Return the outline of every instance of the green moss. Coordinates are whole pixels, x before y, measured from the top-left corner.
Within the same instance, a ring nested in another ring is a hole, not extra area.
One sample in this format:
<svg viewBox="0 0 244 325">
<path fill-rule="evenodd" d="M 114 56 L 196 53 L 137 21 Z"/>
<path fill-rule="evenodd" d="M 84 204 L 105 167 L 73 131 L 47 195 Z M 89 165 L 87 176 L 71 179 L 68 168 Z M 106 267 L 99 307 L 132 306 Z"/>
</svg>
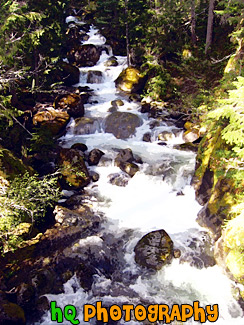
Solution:
<svg viewBox="0 0 244 325">
<path fill-rule="evenodd" d="M 240 282 L 244 284 L 244 263 L 243 252 L 239 251 L 238 249 L 234 249 L 229 252 L 226 259 L 226 264 L 228 268 L 234 277 Z"/>
<path fill-rule="evenodd" d="M 28 171 L 32 175 L 34 171 L 29 167 L 24 164 L 20 159 L 14 156 L 12 152 L 7 149 L 0 147 L 0 176 L 4 178 L 5 179 L 12 180 L 17 176 L 25 174 Z"/>
</svg>

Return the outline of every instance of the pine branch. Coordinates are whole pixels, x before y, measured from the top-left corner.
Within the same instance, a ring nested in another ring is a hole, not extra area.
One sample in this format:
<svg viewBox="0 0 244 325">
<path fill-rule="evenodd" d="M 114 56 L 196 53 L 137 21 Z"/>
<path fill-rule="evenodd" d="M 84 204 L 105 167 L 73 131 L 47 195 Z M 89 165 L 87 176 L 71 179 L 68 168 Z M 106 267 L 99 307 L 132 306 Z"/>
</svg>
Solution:
<svg viewBox="0 0 244 325">
<path fill-rule="evenodd" d="M 9 110 L 0 103 L 0 108 L 5 109 L 3 110 L 8 111 L 9 115 L 13 118 L 13 120 L 21 126 L 31 137 L 33 137 L 32 133 L 26 129 L 26 127 L 16 118 L 10 113 L 9 114 Z"/>
</svg>

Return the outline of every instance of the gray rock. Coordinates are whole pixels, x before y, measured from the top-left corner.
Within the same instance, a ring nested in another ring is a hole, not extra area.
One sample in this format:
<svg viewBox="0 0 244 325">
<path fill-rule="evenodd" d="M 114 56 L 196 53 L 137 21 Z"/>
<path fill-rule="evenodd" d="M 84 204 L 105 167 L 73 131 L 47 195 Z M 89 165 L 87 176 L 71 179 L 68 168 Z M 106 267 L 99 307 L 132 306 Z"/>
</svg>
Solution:
<svg viewBox="0 0 244 325">
<path fill-rule="evenodd" d="M 142 121 L 140 117 L 132 113 L 124 112 L 112 112 L 105 120 L 105 132 L 110 133 L 112 133 L 116 138 L 121 139 L 126 139 L 130 137 L 135 134 L 136 128 L 142 125 Z"/>
</svg>

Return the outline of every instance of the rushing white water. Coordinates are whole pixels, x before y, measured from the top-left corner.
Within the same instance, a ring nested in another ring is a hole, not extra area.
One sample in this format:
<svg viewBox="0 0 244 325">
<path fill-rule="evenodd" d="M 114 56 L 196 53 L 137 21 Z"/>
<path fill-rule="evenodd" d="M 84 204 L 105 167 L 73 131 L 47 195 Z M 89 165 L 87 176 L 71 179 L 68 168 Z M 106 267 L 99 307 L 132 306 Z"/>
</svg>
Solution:
<svg viewBox="0 0 244 325">
<path fill-rule="evenodd" d="M 182 138 L 180 133 L 167 142 L 166 146 L 158 145 L 157 135 L 162 131 L 176 129 L 174 126 L 168 126 L 162 122 L 151 131 L 150 126 L 152 119 L 139 112 L 140 104 L 131 102 L 124 96 L 117 92 L 114 81 L 122 70 L 126 67 L 126 57 L 116 57 L 119 63 L 117 67 L 107 67 L 103 64 L 113 53 L 106 54 L 104 50 L 96 66 L 80 68 L 81 74 L 80 85 L 89 87 L 95 91 L 90 104 L 85 105 L 85 116 L 97 118 L 99 125 L 96 132 L 92 134 L 74 135 L 74 121 L 70 122 L 67 134 L 61 139 L 63 147 L 69 147 L 73 144 L 79 142 L 85 143 L 89 149 L 100 148 L 108 159 L 105 163 L 89 169 L 99 173 L 100 178 L 96 185 L 92 184 L 86 189 L 94 197 L 93 208 L 104 212 L 107 219 L 103 224 L 103 228 L 97 236 L 93 236 L 80 240 L 75 249 L 82 255 L 85 249 L 101 256 L 110 254 L 118 260 L 120 275 L 113 273 L 112 275 L 100 274 L 95 275 L 91 290 L 87 291 L 81 288 L 75 276 L 64 285 L 64 293 L 57 295 L 47 295 L 48 299 L 57 301 L 59 308 L 69 304 L 76 306 L 80 323 L 84 325 L 82 308 L 83 304 L 94 304 L 101 300 L 106 307 L 114 304 L 166 304 L 170 306 L 174 304 L 191 304 L 195 301 L 199 301 L 202 306 L 219 304 L 219 318 L 216 323 L 222 325 L 237 324 L 243 324 L 243 313 L 239 305 L 232 297 L 232 283 L 217 266 L 197 268 L 191 261 L 199 257 L 199 263 L 203 263 L 197 251 L 190 248 L 189 242 L 195 237 L 196 245 L 204 244 L 205 231 L 195 221 L 197 213 L 200 207 L 195 200 L 194 190 L 190 185 L 191 176 L 194 170 L 195 158 L 194 153 L 179 151 L 173 148 L 173 144 L 182 143 Z M 145 234 L 155 229 L 165 229 L 173 239 L 175 247 L 181 249 L 182 254 L 190 258 L 185 262 L 176 259 L 169 265 L 154 273 L 143 270 L 134 262 L 134 248 L 139 239 Z M 143 120 L 142 126 L 138 128 L 135 135 L 127 140 L 116 139 L 112 134 L 108 134 L 103 131 L 103 122 L 114 99 L 123 99 L 124 105 L 119 107 L 119 111 L 128 111 L 139 115 Z M 114 165 L 114 159 L 117 153 L 117 149 L 131 148 L 134 154 L 141 158 L 140 170 L 129 180 L 128 185 L 124 187 L 113 185 L 108 181 L 108 175 L 121 172 L 119 168 Z M 88 44 L 103 45 L 106 41 L 104 37 L 100 35 L 96 29 L 92 27 L 89 33 Z M 92 70 L 103 72 L 103 82 L 96 84 L 87 83 L 87 73 Z M 152 143 L 142 142 L 142 135 L 150 130 L 153 134 Z M 50 311 L 39 322 L 44 325 L 58 323 L 50 321 Z M 171 171 L 165 178 L 165 166 Z M 150 322 L 136 322 L 131 320 L 129 324 L 148 323 Z M 198 323 L 190 319 L 186 324 Z M 74 21 L 73 17 L 68 17 L 67 22 Z M 95 324 L 94 318 L 88 323 Z M 119 252 L 114 253 L 115 245 Z M 120 324 L 127 324 L 121 320 Z"/>
</svg>

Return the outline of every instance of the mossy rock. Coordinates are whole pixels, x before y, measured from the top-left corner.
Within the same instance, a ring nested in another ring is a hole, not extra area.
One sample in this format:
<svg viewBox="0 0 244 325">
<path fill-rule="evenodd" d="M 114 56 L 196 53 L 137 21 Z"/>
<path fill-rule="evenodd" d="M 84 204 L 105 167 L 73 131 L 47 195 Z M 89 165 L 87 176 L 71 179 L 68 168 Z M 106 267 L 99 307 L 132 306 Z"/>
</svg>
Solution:
<svg viewBox="0 0 244 325">
<path fill-rule="evenodd" d="M 16 228 L 13 233 L 16 236 L 23 239 L 23 240 L 28 239 L 31 235 L 33 228 L 33 224 L 25 222 L 26 223 L 20 223 L 20 224 L 16 226 Z"/>
<path fill-rule="evenodd" d="M 223 237 L 223 246 L 227 256 L 225 261 L 228 269 L 237 281 L 244 284 L 244 258 L 243 254 L 244 248 L 244 215 L 242 212 L 241 214 L 227 222 L 226 226 L 223 232 L 222 239 Z"/>
<path fill-rule="evenodd" d="M 12 180 L 17 176 L 23 175 L 27 172 L 31 173 L 29 174 L 34 174 L 34 170 L 30 167 L 24 164 L 22 160 L 14 156 L 12 152 L 0 146 L 0 178 L 3 180 L 0 182 L 5 182 L 5 185 L 7 185 L 6 180 Z"/>
<path fill-rule="evenodd" d="M 111 57 L 106 61 L 105 61 L 104 65 L 107 67 L 114 66 L 118 66 L 118 62 L 116 58 L 117 57 Z"/>
<path fill-rule="evenodd" d="M 188 130 L 184 132 L 183 136 L 183 140 L 186 142 L 193 142 L 197 140 L 198 138 L 199 140 L 200 135 L 199 131 L 200 130 L 192 128 L 194 129 L 188 129 Z"/>
<path fill-rule="evenodd" d="M 60 95 L 55 98 L 54 104 L 54 108 L 58 110 L 61 110 L 66 112 L 72 117 L 76 118 L 84 116 L 84 107 L 82 99 L 80 95 L 73 93 L 69 93 L 71 94 Z"/>
<path fill-rule="evenodd" d="M 21 307 L 14 303 L 5 300 L 3 301 L 2 302 L 2 306 L 0 306 L 0 324 L 3 325 L 11 324 L 12 325 L 16 324 L 17 325 L 25 325 L 26 323 L 25 315 L 24 311 Z"/>
<path fill-rule="evenodd" d="M 229 252 L 226 258 L 226 265 L 231 273 L 237 281 L 242 283 L 243 285 L 244 283 L 244 263 L 243 252 L 237 249 L 234 249 Z"/>
<path fill-rule="evenodd" d="M 76 46 L 67 53 L 67 56 L 70 63 L 78 66 L 81 67 L 89 66 L 90 67 L 96 65 L 100 57 L 100 52 L 98 48 L 95 45 L 91 44 L 87 44 L 83 45 L 80 45 Z"/>
<path fill-rule="evenodd" d="M 161 269 L 165 265 L 170 263 L 173 257 L 173 242 L 170 237 L 166 232 L 167 231 L 163 230 L 159 230 L 151 232 L 142 237 L 136 245 L 134 250 L 135 252 L 135 261 L 140 265 L 147 268 L 157 270 Z"/>
<path fill-rule="evenodd" d="M 120 73 L 119 77 L 115 80 L 116 87 L 120 90 L 126 93 L 135 93 L 143 89 L 143 88 L 145 84 L 145 78 L 140 72 L 138 69 L 132 67 L 128 67 Z"/>
<path fill-rule="evenodd" d="M 51 84 L 57 82 L 62 82 L 67 86 L 71 86 L 78 83 L 79 81 L 80 76 L 80 72 L 78 68 L 73 65 L 63 61 L 59 61 L 56 66 L 50 73 L 48 77 L 48 81 L 50 85 Z"/>
<path fill-rule="evenodd" d="M 58 163 L 62 175 L 62 179 L 64 179 L 67 186 L 78 189 L 83 187 L 89 184 L 90 180 L 89 173 L 86 166 L 82 155 L 79 150 L 62 148 L 60 152 Z"/>
<path fill-rule="evenodd" d="M 49 130 L 50 130 L 53 135 L 57 135 L 61 130 L 65 128 L 69 121 L 70 117 L 68 113 L 63 111 L 58 110 L 54 110 L 56 109 L 50 107 L 46 109 L 35 114 L 33 118 L 33 124 L 40 127 L 41 126 L 45 127 Z"/>
<path fill-rule="evenodd" d="M 142 125 L 142 121 L 140 117 L 132 113 L 124 112 L 112 112 L 105 120 L 105 132 L 110 133 L 112 133 L 116 138 L 121 139 L 126 139 L 135 134 L 136 130 L 136 128 Z"/>
</svg>

